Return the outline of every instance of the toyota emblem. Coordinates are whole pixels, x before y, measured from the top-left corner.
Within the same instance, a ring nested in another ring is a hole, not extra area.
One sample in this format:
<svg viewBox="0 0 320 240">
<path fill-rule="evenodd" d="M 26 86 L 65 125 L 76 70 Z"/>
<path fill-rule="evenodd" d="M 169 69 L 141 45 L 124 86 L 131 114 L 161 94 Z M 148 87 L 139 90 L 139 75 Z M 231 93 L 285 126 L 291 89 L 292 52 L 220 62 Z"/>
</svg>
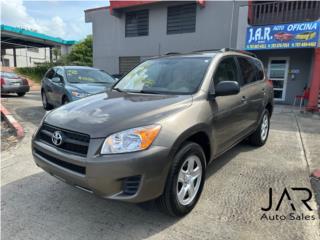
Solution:
<svg viewBox="0 0 320 240">
<path fill-rule="evenodd" d="M 58 131 L 55 131 L 53 134 L 51 139 L 54 145 L 59 146 L 63 143 L 63 136 L 62 132 Z"/>
</svg>

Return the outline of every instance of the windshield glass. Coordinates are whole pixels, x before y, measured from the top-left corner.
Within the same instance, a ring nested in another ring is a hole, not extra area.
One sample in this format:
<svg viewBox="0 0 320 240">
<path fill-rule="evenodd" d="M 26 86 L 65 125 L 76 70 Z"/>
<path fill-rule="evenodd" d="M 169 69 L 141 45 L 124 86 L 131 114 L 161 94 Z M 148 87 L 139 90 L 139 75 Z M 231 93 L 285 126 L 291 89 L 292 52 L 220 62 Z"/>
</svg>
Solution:
<svg viewBox="0 0 320 240">
<path fill-rule="evenodd" d="M 1 76 L 9 78 L 18 78 L 18 75 L 14 74 L 16 73 L 5 72 L 1 72 Z"/>
<path fill-rule="evenodd" d="M 196 92 L 205 74 L 212 57 L 181 57 L 173 58 L 168 58 L 148 60 L 139 65 L 130 72 L 118 82 L 114 88 L 121 91 L 151 93 L 185 94 L 191 94 Z"/>
<path fill-rule="evenodd" d="M 76 69 L 65 69 L 67 80 L 70 83 L 98 83 L 109 84 L 113 84 L 115 80 L 111 76 L 104 72 L 100 70 L 92 69 L 78 69 L 74 68 Z"/>
</svg>

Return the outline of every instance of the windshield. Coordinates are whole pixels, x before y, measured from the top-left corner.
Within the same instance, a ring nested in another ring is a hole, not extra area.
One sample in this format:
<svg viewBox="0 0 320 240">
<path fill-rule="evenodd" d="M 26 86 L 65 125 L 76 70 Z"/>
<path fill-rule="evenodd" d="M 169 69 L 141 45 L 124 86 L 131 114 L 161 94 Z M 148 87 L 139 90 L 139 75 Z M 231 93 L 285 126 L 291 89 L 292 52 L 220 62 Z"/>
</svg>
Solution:
<svg viewBox="0 0 320 240">
<path fill-rule="evenodd" d="M 1 72 L 1 76 L 9 78 L 18 78 L 18 75 L 14 74 L 16 73 L 5 72 Z"/>
<path fill-rule="evenodd" d="M 171 58 L 155 59 L 146 61 L 136 67 L 117 83 L 114 89 L 121 91 L 133 92 L 150 93 L 184 94 L 191 94 L 196 92 L 201 83 L 208 66 L 212 58 L 213 57 L 180 57 L 178 58 Z"/>
<path fill-rule="evenodd" d="M 113 84 L 115 80 L 109 75 L 103 71 L 95 69 L 78 69 L 74 68 L 76 69 L 66 69 L 66 73 L 67 81 L 70 83 L 98 83 L 109 84 Z"/>
</svg>

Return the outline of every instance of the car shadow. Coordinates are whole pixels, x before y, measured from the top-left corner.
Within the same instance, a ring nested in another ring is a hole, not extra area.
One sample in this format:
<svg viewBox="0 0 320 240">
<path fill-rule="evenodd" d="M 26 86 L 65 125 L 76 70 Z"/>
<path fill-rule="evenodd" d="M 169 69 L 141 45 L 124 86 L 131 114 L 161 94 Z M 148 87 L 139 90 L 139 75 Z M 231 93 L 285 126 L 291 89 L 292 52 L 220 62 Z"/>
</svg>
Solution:
<svg viewBox="0 0 320 240">
<path fill-rule="evenodd" d="M 58 180 L 43 172 L 38 173 L 7 184 L 2 187 L 2 218 L 6 219 L 3 223 L 13 218 L 15 213 L 20 213 L 18 223 L 27 226 L 30 233 L 38 231 L 37 229 L 41 228 L 42 239 L 48 237 L 52 229 L 59 229 L 58 238 L 70 239 L 71 235 L 76 232 L 78 238 L 85 238 L 89 231 L 92 239 L 101 239 L 106 237 L 109 239 L 142 239 L 156 234 L 177 223 L 181 219 L 168 216 L 161 212 L 153 201 L 143 204 L 133 204 L 103 199 L 74 188 Z M 239 145 L 230 150 L 220 157 L 214 160 L 208 167 L 206 177 L 208 178 L 223 167 L 237 155 L 244 151 L 249 151 L 253 148 L 244 143 L 240 143 Z M 14 226 L 9 229 L 3 228 L 3 237 L 10 236 L 16 227 Z"/>
<path fill-rule="evenodd" d="M 2 218 L 2 235 L 3 239 L 13 239 L 12 236 L 19 235 L 19 232 L 26 232 L 30 236 L 22 235 L 26 238 L 33 238 L 35 233 L 42 239 L 47 239 L 53 236 L 53 231 L 56 239 L 142 239 L 156 234 L 176 223 L 179 219 L 165 215 L 155 207 L 142 207 L 139 205 L 103 199 L 77 189 L 57 180 L 46 173 L 41 172 L 7 184 L 2 187 L 2 200 L 1 204 Z M 10 227 L 6 226 L 11 222 L 16 224 L 10 224 Z M 29 230 L 23 229 L 23 226 Z"/>
<path fill-rule="evenodd" d="M 42 119 L 46 112 L 43 108 L 42 106 L 33 106 L 31 107 L 16 108 L 15 111 L 16 115 L 18 115 L 19 119 L 21 119 L 23 121 L 30 122 L 38 127 Z"/>
<path fill-rule="evenodd" d="M 244 140 L 217 158 L 212 161 L 208 166 L 206 170 L 206 177 L 207 179 L 211 176 L 217 172 L 229 162 L 233 159 L 239 154 L 241 153 L 250 151 L 255 149 L 255 148 L 249 145 L 247 141 L 248 140 Z"/>
</svg>

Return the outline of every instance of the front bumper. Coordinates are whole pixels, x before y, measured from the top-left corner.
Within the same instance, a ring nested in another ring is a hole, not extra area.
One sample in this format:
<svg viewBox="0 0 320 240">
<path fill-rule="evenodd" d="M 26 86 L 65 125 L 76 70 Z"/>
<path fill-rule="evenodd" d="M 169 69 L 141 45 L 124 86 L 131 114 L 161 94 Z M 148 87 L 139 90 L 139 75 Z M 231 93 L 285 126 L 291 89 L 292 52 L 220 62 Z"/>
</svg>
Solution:
<svg viewBox="0 0 320 240">
<path fill-rule="evenodd" d="M 169 149 L 158 146 L 153 146 L 144 151 L 124 154 L 106 155 L 93 155 L 90 157 L 82 157 L 63 151 L 39 141 L 33 139 L 32 146 L 32 153 L 36 164 L 50 174 L 67 183 L 81 189 L 105 198 L 113 199 L 136 203 L 154 199 L 162 194 L 165 184 L 168 171 L 170 165 L 169 156 Z M 133 194 L 127 194 L 125 188 L 125 182 L 132 177 L 138 177 L 139 181 L 137 189 Z M 79 172 L 68 169 L 60 162 L 51 161 L 53 158 L 68 164 L 77 166 L 85 170 Z M 101 140 L 92 139 L 90 144 L 97 144 Z"/>
<path fill-rule="evenodd" d="M 1 92 L 4 93 L 18 93 L 29 92 L 30 88 L 30 86 L 28 85 L 13 86 L 11 85 L 3 85 L 1 88 Z"/>
</svg>

